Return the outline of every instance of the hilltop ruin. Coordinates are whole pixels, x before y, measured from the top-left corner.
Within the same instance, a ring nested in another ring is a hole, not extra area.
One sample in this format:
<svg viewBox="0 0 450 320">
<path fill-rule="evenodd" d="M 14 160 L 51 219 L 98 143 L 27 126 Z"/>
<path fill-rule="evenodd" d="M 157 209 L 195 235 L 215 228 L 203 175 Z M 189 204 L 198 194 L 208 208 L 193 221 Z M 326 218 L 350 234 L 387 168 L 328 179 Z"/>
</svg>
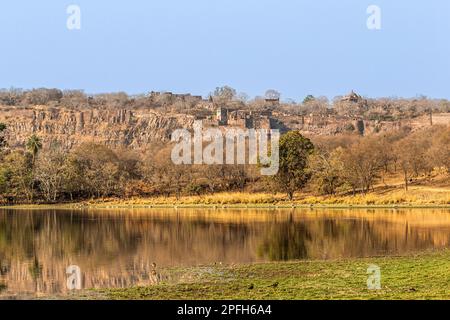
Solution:
<svg viewBox="0 0 450 320">
<path fill-rule="evenodd" d="M 9 147 L 21 147 L 30 135 L 36 134 L 42 138 L 45 146 L 56 144 L 68 149 L 85 142 L 98 142 L 115 148 L 124 147 L 135 149 L 143 149 L 154 143 L 168 142 L 173 131 L 180 128 L 191 128 L 195 120 L 203 120 L 204 126 L 224 128 L 229 127 L 247 129 L 278 129 L 284 132 L 291 130 L 299 130 L 306 135 L 334 135 L 346 133 L 365 135 L 379 132 L 404 128 L 412 129 L 437 124 L 448 124 L 450 120 L 450 103 L 445 100 L 411 99 L 365 99 L 353 91 L 348 95 L 337 99 L 331 104 L 321 99 L 309 99 L 306 104 L 282 103 L 278 98 L 273 99 L 269 98 L 245 102 L 237 100 L 219 101 L 212 97 L 206 98 L 189 94 L 176 94 L 168 92 L 151 92 L 146 95 L 130 97 L 121 93 L 105 95 L 88 96 L 80 92 L 60 92 L 55 89 L 43 89 L 26 92 L 0 91 L 0 122 L 7 124 L 6 137 Z"/>
</svg>

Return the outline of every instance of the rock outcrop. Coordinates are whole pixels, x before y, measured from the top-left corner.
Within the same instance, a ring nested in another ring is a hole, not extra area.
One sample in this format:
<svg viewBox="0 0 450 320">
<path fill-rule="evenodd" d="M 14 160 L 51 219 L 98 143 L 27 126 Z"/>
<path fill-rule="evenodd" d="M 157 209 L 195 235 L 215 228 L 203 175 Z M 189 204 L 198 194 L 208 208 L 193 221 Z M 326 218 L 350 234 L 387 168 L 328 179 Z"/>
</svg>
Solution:
<svg viewBox="0 0 450 320">
<path fill-rule="evenodd" d="M 173 131 L 182 128 L 191 128 L 198 115 L 194 114 L 186 114 L 164 113 L 157 108 L 95 108 L 73 109 L 56 106 L 13 107 L 0 105 L 0 122 L 7 124 L 5 136 L 9 146 L 13 148 L 23 146 L 32 134 L 38 135 L 42 140 L 45 147 L 55 144 L 65 149 L 70 149 L 84 142 L 92 142 L 104 144 L 113 148 L 125 147 L 133 149 L 144 149 L 153 144 L 158 144 L 169 142 Z M 251 114 L 251 126 L 247 116 L 238 118 L 238 111 L 235 117 L 231 114 L 225 126 L 220 127 L 221 122 L 204 120 L 204 127 L 213 126 L 218 126 L 223 129 L 236 126 L 243 128 L 249 127 L 278 129 L 284 132 L 290 130 L 298 130 L 307 136 L 324 135 L 335 135 L 345 133 L 358 133 L 363 135 L 400 129 L 406 127 L 415 130 L 431 125 L 429 115 L 424 115 L 416 118 L 391 121 L 382 121 L 365 119 L 361 117 L 341 116 L 332 113 L 324 115 L 319 114 L 297 115 L 274 112 L 269 115 L 259 114 Z M 433 114 L 433 124 L 450 124 L 450 113 Z"/>
<path fill-rule="evenodd" d="M 7 124 L 6 138 L 10 147 L 23 146 L 30 135 L 35 134 L 41 138 L 46 146 L 55 143 L 64 148 L 70 149 L 83 142 L 93 142 L 105 144 L 111 147 L 129 147 L 135 149 L 141 149 L 152 143 L 169 141 L 173 130 L 192 126 L 194 118 L 187 115 L 165 115 L 152 110 L 145 111 L 139 110 L 104 110 L 94 109 L 78 110 L 41 106 L 31 108 L 11 107 L 0 107 L 0 122 Z"/>
</svg>

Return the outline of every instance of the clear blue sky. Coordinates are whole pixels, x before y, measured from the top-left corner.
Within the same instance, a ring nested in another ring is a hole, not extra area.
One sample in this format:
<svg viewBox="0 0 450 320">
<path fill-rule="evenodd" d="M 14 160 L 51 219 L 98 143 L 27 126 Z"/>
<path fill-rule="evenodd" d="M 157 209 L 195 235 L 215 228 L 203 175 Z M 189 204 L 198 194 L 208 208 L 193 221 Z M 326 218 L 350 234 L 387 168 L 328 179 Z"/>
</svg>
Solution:
<svg viewBox="0 0 450 320">
<path fill-rule="evenodd" d="M 333 96 L 347 93 L 352 89 L 366 96 L 395 96 L 412 97 L 421 94 L 437 98 L 450 98 L 450 0 L 192 0 L 130 0 L 126 1 L 90 0 L 63 1 L 59 0 L 4 0 L 0 5 L 0 88 L 58 87 L 64 89 L 83 89 L 89 93 L 124 91 L 132 94 L 160 90 L 208 95 L 215 87 L 227 84 L 252 96 L 263 94 L 266 89 L 273 88 L 282 92 L 284 98 L 302 99 L 306 94 Z M 372 3 L 382 8 L 382 29 L 378 31 L 368 30 L 366 9 Z M 69 31 L 66 27 L 67 14 L 66 9 L 69 4 L 78 4 L 81 9 L 81 30 Z"/>
</svg>

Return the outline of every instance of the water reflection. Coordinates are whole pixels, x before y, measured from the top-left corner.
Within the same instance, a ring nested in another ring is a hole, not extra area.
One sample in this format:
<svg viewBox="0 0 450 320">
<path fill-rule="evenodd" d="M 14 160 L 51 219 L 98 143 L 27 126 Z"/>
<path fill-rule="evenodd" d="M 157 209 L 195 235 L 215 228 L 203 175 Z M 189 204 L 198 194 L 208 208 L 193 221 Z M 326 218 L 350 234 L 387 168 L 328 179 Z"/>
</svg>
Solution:
<svg viewBox="0 0 450 320">
<path fill-rule="evenodd" d="M 47 293 L 66 293 L 66 268 L 71 265 L 78 265 L 82 269 L 83 287 L 122 287 L 154 283 L 156 278 L 165 276 L 155 272 L 155 262 L 160 270 L 172 266 L 187 266 L 220 262 L 227 263 L 246 263 L 259 261 L 305 259 L 329 259 L 405 253 L 433 248 L 450 247 L 450 210 L 417 210 L 283 210 L 151 210 L 138 209 L 134 210 L 91 210 L 85 211 L 51 210 L 29 211 L 0 210 L 0 296 Z"/>
</svg>

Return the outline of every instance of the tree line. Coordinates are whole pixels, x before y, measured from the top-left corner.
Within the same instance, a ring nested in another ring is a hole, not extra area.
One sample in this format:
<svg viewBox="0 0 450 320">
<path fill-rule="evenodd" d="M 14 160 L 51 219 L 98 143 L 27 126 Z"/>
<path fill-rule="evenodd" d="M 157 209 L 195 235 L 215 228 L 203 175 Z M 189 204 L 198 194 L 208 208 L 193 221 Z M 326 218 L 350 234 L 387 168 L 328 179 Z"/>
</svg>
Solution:
<svg viewBox="0 0 450 320">
<path fill-rule="evenodd" d="M 201 195 L 227 191 L 268 192 L 283 192 L 291 200 L 297 191 L 305 190 L 318 195 L 332 195 L 346 193 L 366 193 L 372 190 L 375 184 L 384 182 L 385 177 L 395 175 L 402 178 L 405 191 L 416 178 L 429 178 L 435 170 L 448 174 L 450 167 L 450 126 L 435 126 L 413 132 L 406 129 L 362 137 L 356 134 L 308 138 L 303 136 L 297 131 L 291 131 L 280 138 L 280 169 L 275 177 L 261 177 L 257 165 L 174 165 L 170 159 L 171 146 L 149 146 L 148 150 L 110 149 L 104 145 L 93 143 L 82 143 L 72 150 L 68 151 L 55 144 L 43 148 L 42 140 L 36 135 L 30 136 L 23 149 L 9 149 L 2 134 L 7 127 L 0 123 L 0 203 L 51 203 L 111 197 L 125 198 L 134 197 Z"/>
<path fill-rule="evenodd" d="M 152 95 L 152 93 L 132 95 L 122 92 L 89 95 L 81 90 L 63 90 L 51 88 L 41 88 L 26 90 L 12 88 L 10 89 L 0 89 L 0 106 L 14 107 L 18 106 L 29 107 L 40 105 L 57 108 L 62 106 L 70 109 L 91 108 L 114 109 L 121 108 L 138 109 L 142 108 L 157 109 L 165 112 L 195 114 L 208 112 L 203 101 L 190 97 L 178 97 L 168 94 Z M 372 120 L 388 121 L 414 117 L 433 112 L 450 112 L 450 101 L 443 99 L 430 99 L 424 96 L 407 99 L 393 97 L 372 99 L 360 97 L 354 101 L 343 101 L 342 96 L 338 96 L 330 101 L 327 97 L 316 97 L 309 95 L 301 101 L 296 101 L 292 99 L 285 99 L 277 106 L 278 110 L 290 115 L 310 114 L 348 116 L 353 117 L 357 116 Z M 266 99 L 280 99 L 281 93 L 273 89 L 267 90 L 264 95 L 251 98 L 245 93 L 240 93 L 228 86 L 217 88 L 209 94 L 208 100 L 218 105 L 238 109 L 254 111 L 267 107 Z"/>
</svg>

